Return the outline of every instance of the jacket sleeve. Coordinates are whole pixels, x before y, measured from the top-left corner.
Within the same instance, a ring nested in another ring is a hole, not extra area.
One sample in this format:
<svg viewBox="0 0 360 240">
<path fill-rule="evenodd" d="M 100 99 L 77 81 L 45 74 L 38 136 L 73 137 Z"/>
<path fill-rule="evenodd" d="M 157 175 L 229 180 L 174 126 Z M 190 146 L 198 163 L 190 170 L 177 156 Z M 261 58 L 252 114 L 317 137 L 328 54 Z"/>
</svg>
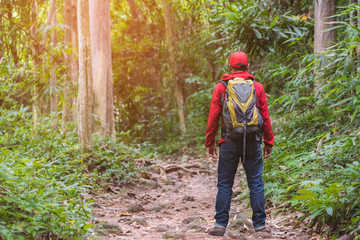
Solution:
<svg viewBox="0 0 360 240">
<path fill-rule="evenodd" d="M 262 85 L 263 84 L 261 84 L 257 82 L 257 85 L 255 89 L 256 91 L 258 103 L 258 108 L 263 118 L 263 124 L 262 128 L 264 135 L 264 142 L 266 145 L 273 146 L 274 141 L 274 137 L 272 128 L 269 116 L 267 101 L 264 89 Z"/>
<path fill-rule="evenodd" d="M 206 134 L 205 146 L 208 147 L 211 145 L 215 144 L 215 136 L 216 136 L 219 124 L 219 120 L 221 116 L 222 106 L 221 99 L 222 93 L 225 88 L 222 83 L 218 83 L 215 87 L 212 98 L 209 112 L 208 123 L 207 127 Z"/>
</svg>

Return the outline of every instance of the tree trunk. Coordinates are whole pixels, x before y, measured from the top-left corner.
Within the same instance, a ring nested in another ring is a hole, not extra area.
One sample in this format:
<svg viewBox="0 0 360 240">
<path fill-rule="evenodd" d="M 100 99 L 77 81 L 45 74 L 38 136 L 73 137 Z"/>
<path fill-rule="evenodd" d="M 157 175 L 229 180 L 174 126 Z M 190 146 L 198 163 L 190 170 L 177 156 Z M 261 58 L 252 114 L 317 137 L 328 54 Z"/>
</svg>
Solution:
<svg viewBox="0 0 360 240">
<path fill-rule="evenodd" d="M 127 1 L 130 11 L 132 18 L 131 22 L 129 23 L 131 24 L 129 27 L 130 31 L 129 33 L 132 38 L 134 42 L 137 42 L 143 38 L 143 32 L 140 30 L 142 30 L 141 23 L 140 18 L 141 20 L 139 8 L 138 9 L 134 0 L 127 0 Z"/>
<path fill-rule="evenodd" d="M 92 96 L 92 77 L 91 54 L 90 36 L 89 15 L 89 5 L 88 0 L 78 0 L 77 8 L 78 24 L 78 40 L 79 68 L 78 93 L 78 131 L 80 147 L 82 151 L 89 151 L 92 147 L 92 136 L 91 138 L 92 130 L 92 105 L 93 101 Z"/>
<path fill-rule="evenodd" d="M 360 9 L 358 9 L 357 12 L 357 18 L 358 16 L 357 21 L 357 27 L 360 28 Z M 357 3 L 358 7 L 360 7 L 360 0 L 358 0 Z"/>
<path fill-rule="evenodd" d="M 356 10 L 352 10 L 350 13 L 350 24 L 354 26 L 357 26 L 357 20 L 356 18 L 357 12 Z M 350 0 L 351 5 L 352 4 L 354 4 L 358 1 L 356 0 Z"/>
<path fill-rule="evenodd" d="M 180 123 L 180 127 L 182 136 L 186 135 L 186 129 L 184 109 L 184 88 L 182 79 L 179 78 L 179 72 L 177 59 L 176 52 L 176 46 L 177 42 L 175 36 L 173 24 L 173 20 L 172 5 L 170 0 L 162 0 L 164 16 L 165 28 L 166 32 L 167 46 L 169 52 L 170 60 L 170 64 L 172 72 L 172 77 L 175 82 L 175 91 L 177 104 Z"/>
<path fill-rule="evenodd" d="M 51 89 L 50 96 L 50 113 L 54 114 L 54 119 L 56 123 L 57 115 L 56 117 L 57 109 L 57 105 L 58 95 L 56 90 L 57 86 L 57 77 L 55 72 L 56 70 L 56 62 L 52 54 L 51 57 L 51 62 L 50 77 L 50 81 L 49 81 Z M 53 28 L 52 32 L 50 36 L 51 42 L 52 47 L 55 47 L 57 44 L 57 31 L 56 26 L 57 22 L 56 9 L 56 0 L 50 0 L 49 19 L 49 25 Z M 57 124 L 53 125 L 56 129 Z"/>
<path fill-rule="evenodd" d="M 335 0 L 316 0 L 315 3 L 315 7 L 314 11 L 315 17 L 315 22 L 314 26 L 315 30 L 314 35 L 314 53 L 325 51 L 328 47 L 332 46 L 336 39 L 336 30 L 327 31 L 325 30 L 334 26 L 327 23 L 336 20 L 328 17 L 335 15 L 336 11 L 335 10 Z"/>
<path fill-rule="evenodd" d="M 335 0 L 315 0 L 314 15 L 315 20 L 314 27 L 314 53 L 320 53 L 326 51 L 327 48 L 333 45 L 336 40 L 336 30 L 327 31 L 325 30 L 334 26 L 326 23 L 334 21 L 334 18 L 328 18 L 336 13 L 335 8 Z M 315 69 L 315 92 L 318 92 L 322 84 L 320 81 L 320 77 Z M 320 67 L 323 68 L 323 66 Z"/>
<path fill-rule="evenodd" d="M 138 22 L 139 18 L 138 8 L 137 10 L 137 8 L 134 0 L 127 0 L 128 6 L 129 6 L 132 17 L 134 20 L 134 22 Z"/>
<path fill-rule="evenodd" d="M 38 7 L 37 0 L 32 0 L 31 5 L 31 18 L 32 24 L 30 28 L 30 32 L 33 39 L 32 44 L 32 53 L 34 68 L 40 67 L 41 63 L 40 52 L 39 39 L 37 31 L 38 27 L 37 19 L 38 11 Z M 35 134 L 37 131 L 38 120 L 40 112 L 40 102 L 37 98 L 39 95 L 38 88 L 35 84 L 32 88 L 32 96 L 34 100 L 32 102 L 33 119 L 34 129 Z M 33 78 L 38 79 L 39 75 L 35 73 Z"/>
<path fill-rule="evenodd" d="M 76 16 L 77 8 L 77 0 L 65 0 L 65 24 L 66 26 L 64 39 L 66 47 L 71 49 L 71 54 L 66 54 L 65 58 L 67 69 L 68 82 L 64 85 L 63 94 L 64 99 L 63 101 L 62 128 L 64 129 L 66 123 L 72 120 L 76 122 L 76 99 L 69 96 L 69 91 L 73 90 L 73 86 L 77 86 L 78 74 L 78 62 L 76 58 L 77 46 L 77 14 Z"/>
<path fill-rule="evenodd" d="M 73 45 L 72 57 L 71 70 L 71 75 L 72 85 L 75 87 L 71 90 L 76 90 L 78 85 L 78 81 L 79 67 L 78 57 L 76 57 L 78 50 L 78 21 L 77 10 L 78 6 L 77 4 L 77 0 L 71 0 L 72 15 L 71 16 L 71 27 L 72 29 L 71 34 L 71 38 Z M 76 97 L 72 98 L 71 99 L 73 108 L 72 109 L 72 119 L 73 121 L 77 121 L 77 101 Z"/>
<path fill-rule="evenodd" d="M 11 54 L 13 58 L 14 65 L 17 66 L 19 62 L 19 58 L 18 53 L 16 47 L 16 41 L 11 41 L 10 45 L 9 43 L 9 49 L 10 47 Z M 6 11 L 9 22 L 12 22 L 13 8 L 13 6 L 11 2 L 10 1 L 6 1 L 6 7 L 8 11 Z M 9 33 L 13 31 L 12 29 L 7 29 L 7 30 Z M 12 28 L 11 23 L 9 27 Z M 10 37 L 14 37 L 12 36 L 10 35 Z M 2 17 L 1 15 L 0 17 Z"/>
<path fill-rule="evenodd" d="M 113 91 L 112 65 L 111 54 L 111 46 L 110 31 L 111 27 L 110 14 L 110 0 L 89 0 L 90 14 L 90 19 L 91 49 L 93 81 L 94 101 L 94 113 L 97 117 L 94 127 L 95 131 L 104 137 L 113 135 L 115 130 L 114 125 Z"/>
<path fill-rule="evenodd" d="M 360 9 L 359 9 L 357 11 L 357 17 L 356 19 L 357 23 L 357 27 L 360 28 Z M 359 62 L 357 67 L 357 69 L 356 67 L 357 72 L 360 72 L 360 65 Z M 357 5 L 358 9 L 360 6 L 360 0 L 357 0 Z M 360 58 L 359 53 L 359 48 L 357 48 L 357 57 Z"/>
</svg>

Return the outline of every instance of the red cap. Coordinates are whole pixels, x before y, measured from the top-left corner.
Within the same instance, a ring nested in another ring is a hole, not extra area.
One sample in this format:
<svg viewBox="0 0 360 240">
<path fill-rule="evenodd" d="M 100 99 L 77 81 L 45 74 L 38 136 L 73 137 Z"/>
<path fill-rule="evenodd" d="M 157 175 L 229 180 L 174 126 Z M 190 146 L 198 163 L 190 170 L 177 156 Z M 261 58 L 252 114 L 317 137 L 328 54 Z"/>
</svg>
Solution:
<svg viewBox="0 0 360 240">
<path fill-rule="evenodd" d="M 234 52 L 230 57 L 229 65 L 235 67 L 240 68 L 242 65 L 243 63 L 247 68 L 248 66 L 248 60 L 247 56 L 244 52 L 238 51 L 239 52 Z"/>
</svg>

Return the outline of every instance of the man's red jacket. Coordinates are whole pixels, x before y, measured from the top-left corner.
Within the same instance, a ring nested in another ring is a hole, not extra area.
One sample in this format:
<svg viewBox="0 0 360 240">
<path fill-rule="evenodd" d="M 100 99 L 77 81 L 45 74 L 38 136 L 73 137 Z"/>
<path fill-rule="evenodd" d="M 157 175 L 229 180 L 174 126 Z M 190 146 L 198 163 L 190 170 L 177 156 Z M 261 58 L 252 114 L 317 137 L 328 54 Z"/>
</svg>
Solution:
<svg viewBox="0 0 360 240">
<path fill-rule="evenodd" d="M 220 116 L 222 115 L 222 104 L 221 97 L 225 97 L 226 88 L 223 84 L 219 82 L 215 87 L 210 107 L 207 130 L 206 129 L 206 135 L 205 146 L 208 147 L 214 144 L 218 128 Z M 254 86 L 257 98 L 257 106 L 261 114 L 263 119 L 263 123 L 262 128 L 264 136 L 264 142 L 266 145 L 273 146 L 274 137 L 269 116 L 267 102 L 263 85 L 256 81 L 255 80 Z M 224 74 L 221 80 L 228 80 L 236 78 L 250 79 L 254 79 L 254 76 L 247 72 L 234 72 L 236 73 Z M 226 140 L 224 139 L 220 139 L 219 145 Z M 222 125 L 224 125 L 224 121 L 222 119 Z"/>
</svg>

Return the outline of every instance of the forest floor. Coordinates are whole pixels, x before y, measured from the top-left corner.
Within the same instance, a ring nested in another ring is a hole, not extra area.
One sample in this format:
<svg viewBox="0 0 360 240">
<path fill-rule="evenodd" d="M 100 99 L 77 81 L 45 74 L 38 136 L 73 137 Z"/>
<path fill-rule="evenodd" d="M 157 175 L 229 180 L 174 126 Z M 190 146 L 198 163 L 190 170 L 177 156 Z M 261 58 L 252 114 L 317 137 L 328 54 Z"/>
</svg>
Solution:
<svg viewBox="0 0 360 240">
<path fill-rule="evenodd" d="M 247 191 L 245 175 L 240 163 L 233 189 L 234 193 L 231 208 L 229 225 L 224 237 L 209 236 L 207 230 L 214 225 L 215 198 L 217 191 L 216 182 L 217 178 L 216 169 L 217 159 L 182 156 L 181 157 L 156 160 L 137 159 L 138 164 L 142 167 L 141 179 L 134 180 L 132 184 L 120 187 L 110 186 L 103 192 L 93 196 L 96 200 L 94 206 L 96 223 L 101 223 L 103 235 L 89 239 L 105 239 L 109 240 L 122 239 L 140 239 L 145 240 L 158 239 L 187 239 L 191 240 L 210 239 L 285 239 L 316 240 L 322 238 L 310 229 L 306 228 L 304 223 L 298 220 L 299 214 L 289 212 L 285 206 L 267 207 L 267 224 L 272 230 L 272 234 L 264 233 L 255 233 L 251 223 L 251 210 L 248 200 L 239 201 L 238 194 Z"/>
</svg>

